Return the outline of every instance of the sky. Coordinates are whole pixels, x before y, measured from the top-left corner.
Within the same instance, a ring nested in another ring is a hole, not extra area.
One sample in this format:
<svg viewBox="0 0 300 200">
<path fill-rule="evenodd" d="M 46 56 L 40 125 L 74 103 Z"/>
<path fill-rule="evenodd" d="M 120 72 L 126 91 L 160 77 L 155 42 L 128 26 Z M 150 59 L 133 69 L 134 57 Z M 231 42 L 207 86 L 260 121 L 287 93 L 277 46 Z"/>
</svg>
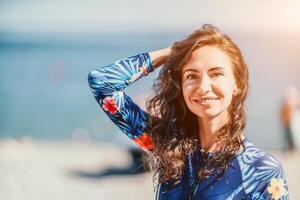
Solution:
<svg viewBox="0 0 300 200">
<path fill-rule="evenodd" d="M 47 0 L 39 1 L 29 0 L 25 1 L 17 0 L 0 0 L 0 32 L 65 33 L 86 33 L 109 32 L 148 32 L 179 31 L 183 29 L 189 31 L 199 27 L 205 23 L 210 23 L 228 30 L 250 32 L 271 32 L 296 33 L 300 33 L 300 1 L 296 0 L 206 0 L 175 1 L 173 0 L 153 0 L 149 1 L 137 0 L 113 0 L 107 1 L 101 0 L 93 1 L 89 0 L 85 1 L 79 0 Z"/>
</svg>

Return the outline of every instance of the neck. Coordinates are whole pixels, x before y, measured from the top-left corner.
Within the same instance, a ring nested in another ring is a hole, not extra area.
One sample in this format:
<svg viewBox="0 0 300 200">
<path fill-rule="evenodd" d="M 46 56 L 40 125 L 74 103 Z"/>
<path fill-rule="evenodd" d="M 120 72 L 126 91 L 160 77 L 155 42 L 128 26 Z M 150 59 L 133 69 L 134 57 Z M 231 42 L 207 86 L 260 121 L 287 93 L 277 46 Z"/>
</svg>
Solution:
<svg viewBox="0 0 300 200">
<path fill-rule="evenodd" d="M 228 116 L 226 112 L 224 112 L 217 116 L 212 118 L 202 118 L 198 117 L 199 131 L 199 136 L 201 144 L 201 148 L 207 151 L 214 151 L 218 149 L 218 145 L 214 142 L 216 142 L 218 130 L 226 124 L 228 120 Z"/>
</svg>

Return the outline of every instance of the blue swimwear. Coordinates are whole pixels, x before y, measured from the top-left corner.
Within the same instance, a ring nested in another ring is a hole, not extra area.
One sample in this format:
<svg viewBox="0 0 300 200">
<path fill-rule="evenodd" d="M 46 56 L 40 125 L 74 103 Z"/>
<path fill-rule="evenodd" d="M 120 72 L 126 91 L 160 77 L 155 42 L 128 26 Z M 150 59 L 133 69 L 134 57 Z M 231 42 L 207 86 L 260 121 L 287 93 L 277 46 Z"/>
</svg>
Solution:
<svg viewBox="0 0 300 200">
<path fill-rule="evenodd" d="M 165 183 L 161 183 L 157 192 L 157 198 L 160 200 L 180 200 L 184 199 L 205 200 L 239 200 L 243 199 L 252 200 L 263 200 L 267 199 L 284 200 L 288 199 L 288 189 L 287 184 L 281 164 L 272 156 L 263 152 L 257 148 L 245 138 L 243 141 L 246 150 L 237 152 L 235 158 L 228 163 L 225 173 L 222 177 L 213 176 L 198 180 L 197 177 L 197 172 L 201 165 L 203 157 L 199 147 L 191 154 L 187 157 L 187 165 L 179 184 L 173 185 L 171 181 Z M 151 59 L 148 53 L 142 53 L 137 55 L 122 59 L 109 65 L 101 67 L 91 72 L 88 77 L 89 84 L 93 94 L 100 106 L 112 121 L 134 142 L 146 151 L 152 151 L 154 147 L 152 143 L 151 137 L 147 132 L 147 127 L 146 122 L 150 115 L 143 110 L 128 96 L 123 91 L 126 87 L 154 70 Z M 212 156 L 210 154 L 205 156 Z"/>
</svg>

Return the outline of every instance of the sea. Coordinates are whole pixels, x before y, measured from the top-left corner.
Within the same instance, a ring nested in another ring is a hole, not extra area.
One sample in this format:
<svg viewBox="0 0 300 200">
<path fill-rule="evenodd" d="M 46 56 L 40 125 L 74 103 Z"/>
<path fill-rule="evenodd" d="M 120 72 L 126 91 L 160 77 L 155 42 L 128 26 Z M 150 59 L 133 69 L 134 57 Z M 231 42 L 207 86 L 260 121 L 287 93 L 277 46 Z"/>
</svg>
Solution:
<svg viewBox="0 0 300 200">
<path fill-rule="evenodd" d="M 89 88 L 87 78 L 89 72 L 101 66 L 106 65 L 123 58 L 145 52 L 151 51 L 169 46 L 176 41 L 181 40 L 189 34 L 184 32 L 160 33 L 122 33 L 68 34 L 9 33 L 3 32 L 0 37 L 0 139 L 10 138 L 21 139 L 64 140 L 80 140 L 106 142 L 123 141 L 121 131 L 113 124 L 99 107 L 94 98 Z M 233 32 L 228 35 L 237 43 L 241 50 L 250 72 L 250 85 L 248 98 L 246 102 L 247 120 L 245 135 L 258 146 L 265 149 L 285 149 L 285 135 L 280 118 L 280 109 L 286 93 L 286 88 L 290 85 L 300 89 L 300 37 L 295 34 L 275 34 L 271 33 L 265 34 Z M 152 84 L 158 74 L 158 69 L 150 75 L 139 80 L 125 90 L 139 105 L 143 106 L 146 98 L 152 94 Z"/>
</svg>

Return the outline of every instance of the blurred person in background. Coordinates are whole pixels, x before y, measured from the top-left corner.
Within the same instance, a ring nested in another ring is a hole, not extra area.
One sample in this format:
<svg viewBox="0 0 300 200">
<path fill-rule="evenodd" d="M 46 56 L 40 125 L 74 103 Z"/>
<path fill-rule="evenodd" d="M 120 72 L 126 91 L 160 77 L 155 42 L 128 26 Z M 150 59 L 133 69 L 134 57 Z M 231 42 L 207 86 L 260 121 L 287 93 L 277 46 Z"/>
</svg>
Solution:
<svg viewBox="0 0 300 200">
<path fill-rule="evenodd" d="M 284 130 L 284 139 L 286 147 L 286 150 L 292 151 L 300 148 L 300 144 L 300 98 L 299 91 L 294 86 L 290 86 L 288 87 L 287 87 L 285 96 L 282 104 L 281 109 L 280 115 Z"/>
<path fill-rule="evenodd" d="M 112 121 L 133 141 L 149 154 L 149 158 L 158 180 L 157 199 L 164 200 L 179 200 L 193 199 L 197 200 L 220 199 L 234 200 L 249 199 L 288 199 L 288 190 L 282 166 L 275 158 L 259 149 L 248 140 L 243 133 L 246 121 L 244 107 L 244 103 L 248 90 L 248 69 L 238 46 L 226 35 L 220 32 L 218 28 L 211 25 L 204 25 L 182 40 L 174 43 L 171 47 L 127 57 L 113 63 L 90 72 L 88 79 L 90 87 L 98 104 Z M 159 76 L 154 83 L 154 95 L 147 103 L 147 112 L 140 108 L 123 90 L 127 87 L 156 69 L 162 66 Z"/>
</svg>

